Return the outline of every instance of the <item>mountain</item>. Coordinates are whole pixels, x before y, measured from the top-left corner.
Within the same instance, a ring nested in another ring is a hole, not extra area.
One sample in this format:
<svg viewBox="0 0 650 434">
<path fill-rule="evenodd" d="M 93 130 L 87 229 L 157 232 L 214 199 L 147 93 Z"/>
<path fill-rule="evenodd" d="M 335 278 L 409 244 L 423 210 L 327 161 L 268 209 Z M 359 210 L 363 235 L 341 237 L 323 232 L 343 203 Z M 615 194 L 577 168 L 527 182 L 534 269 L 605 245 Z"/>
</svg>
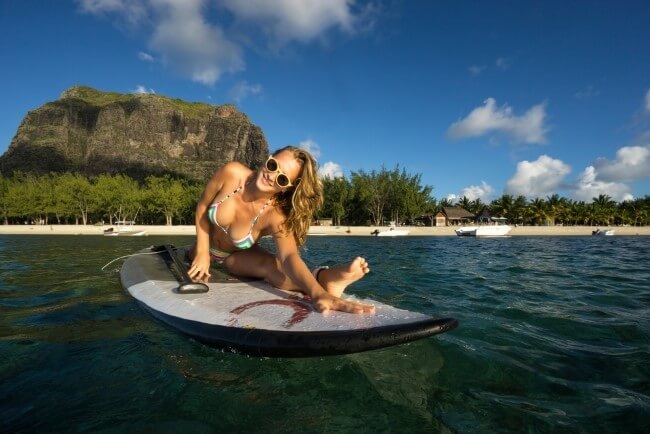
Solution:
<svg viewBox="0 0 650 434">
<path fill-rule="evenodd" d="M 105 92 L 82 86 L 76 86 L 63 92 L 58 100 L 46 104 L 28 113 L 22 121 L 8 149 L 0 158 L 0 172 L 7 177 L 16 171 L 40 174 L 71 171 L 91 176 L 103 173 L 123 173 L 141 181 L 147 176 L 168 174 L 192 180 L 206 181 L 216 168 L 229 161 L 237 160 L 252 168 L 261 163 L 268 153 L 268 145 L 261 129 L 253 123 L 233 105 L 216 106 L 203 103 L 193 103 L 152 94 L 124 94 Z"/>
</svg>

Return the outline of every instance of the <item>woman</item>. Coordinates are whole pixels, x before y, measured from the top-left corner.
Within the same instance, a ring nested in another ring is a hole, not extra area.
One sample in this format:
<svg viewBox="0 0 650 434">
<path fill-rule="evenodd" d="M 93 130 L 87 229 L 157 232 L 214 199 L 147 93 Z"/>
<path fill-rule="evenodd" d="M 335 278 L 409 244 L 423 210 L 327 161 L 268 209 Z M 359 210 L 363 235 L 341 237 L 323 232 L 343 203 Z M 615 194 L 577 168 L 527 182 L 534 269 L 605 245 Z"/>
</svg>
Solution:
<svg viewBox="0 0 650 434">
<path fill-rule="evenodd" d="M 196 242 L 191 252 L 192 262 L 188 271 L 189 276 L 194 280 L 205 281 L 209 278 L 211 260 L 221 263 L 233 274 L 242 276 L 260 278 L 281 289 L 301 291 L 310 297 L 315 308 L 319 311 L 338 310 L 355 313 L 374 312 L 373 306 L 340 299 L 344 289 L 370 271 L 365 258 L 357 257 L 347 265 L 329 268 L 321 267 L 312 273 L 300 257 L 298 247 L 304 243 L 314 211 L 320 207 L 323 201 L 322 188 L 317 172 L 316 162 L 307 151 L 294 147 L 285 147 L 271 155 L 258 173 L 237 162 L 229 162 L 216 172 L 206 186 L 196 208 Z M 255 242 L 265 235 L 272 235 L 277 248 L 277 255 L 272 255 Z"/>
</svg>

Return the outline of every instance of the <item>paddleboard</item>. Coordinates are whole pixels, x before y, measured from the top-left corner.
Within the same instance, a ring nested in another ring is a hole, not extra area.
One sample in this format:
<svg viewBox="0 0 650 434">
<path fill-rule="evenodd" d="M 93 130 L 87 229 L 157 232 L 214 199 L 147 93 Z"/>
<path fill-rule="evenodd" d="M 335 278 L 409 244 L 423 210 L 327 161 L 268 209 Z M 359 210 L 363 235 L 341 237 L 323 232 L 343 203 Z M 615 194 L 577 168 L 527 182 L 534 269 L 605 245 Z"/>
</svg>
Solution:
<svg viewBox="0 0 650 434">
<path fill-rule="evenodd" d="M 186 249 L 165 245 L 143 249 L 127 259 L 120 270 L 120 279 L 123 286 L 148 313 L 169 326 L 208 345 L 247 355 L 277 357 L 305 357 L 353 353 L 401 344 L 445 332 L 456 327 L 458 323 L 454 318 L 441 318 L 397 308 L 374 300 L 365 299 L 356 301 L 373 304 L 377 311 L 373 314 L 355 314 L 333 311 L 323 314 L 314 310 L 308 298 L 300 293 L 280 290 L 263 281 L 239 279 L 214 269 L 209 284 L 192 283 L 187 276 Z M 343 297 L 357 300 L 347 294 Z"/>
</svg>

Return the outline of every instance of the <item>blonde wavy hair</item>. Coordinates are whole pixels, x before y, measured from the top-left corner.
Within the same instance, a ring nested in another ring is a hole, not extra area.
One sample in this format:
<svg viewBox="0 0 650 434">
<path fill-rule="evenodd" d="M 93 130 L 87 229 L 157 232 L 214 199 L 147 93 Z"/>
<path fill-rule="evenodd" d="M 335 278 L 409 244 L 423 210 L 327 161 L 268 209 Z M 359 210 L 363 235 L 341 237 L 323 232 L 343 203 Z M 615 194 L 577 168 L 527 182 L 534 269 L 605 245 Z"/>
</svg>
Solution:
<svg viewBox="0 0 650 434">
<path fill-rule="evenodd" d="M 292 233 L 298 246 L 303 245 L 314 215 L 322 206 L 324 200 L 322 183 L 317 172 L 317 164 L 313 156 L 304 149 L 292 146 L 288 146 L 275 151 L 272 156 L 277 156 L 280 152 L 290 151 L 299 163 L 301 168 L 297 185 L 275 195 L 275 203 L 286 217 L 283 227 L 284 233 Z"/>
</svg>

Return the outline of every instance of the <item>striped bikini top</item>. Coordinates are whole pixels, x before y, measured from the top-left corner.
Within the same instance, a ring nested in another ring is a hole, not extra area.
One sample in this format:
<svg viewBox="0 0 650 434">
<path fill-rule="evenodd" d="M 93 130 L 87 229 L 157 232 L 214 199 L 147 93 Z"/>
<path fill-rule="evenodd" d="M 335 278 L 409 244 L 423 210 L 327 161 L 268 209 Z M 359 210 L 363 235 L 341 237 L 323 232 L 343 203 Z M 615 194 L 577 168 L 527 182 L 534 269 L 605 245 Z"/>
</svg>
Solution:
<svg viewBox="0 0 650 434">
<path fill-rule="evenodd" d="M 242 250 L 248 249 L 254 245 L 255 241 L 252 234 L 252 230 L 257 221 L 262 213 L 270 203 L 272 199 L 269 199 L 252 220 L 250 229 L 247 235 L 238 240 L 233 240 L 228 230 L 228 229 L 220 225 L 217 220 L 217 212 L 219 205 L 238 192 L 244 187 L 242 185 L 226 196 L 222 199 L 214 203 L 212 203 L 208 209 L 208 218 L 210 222 L 222 229 L 223 232 L 229 237 L 235 248 Z"/>
</svg>

